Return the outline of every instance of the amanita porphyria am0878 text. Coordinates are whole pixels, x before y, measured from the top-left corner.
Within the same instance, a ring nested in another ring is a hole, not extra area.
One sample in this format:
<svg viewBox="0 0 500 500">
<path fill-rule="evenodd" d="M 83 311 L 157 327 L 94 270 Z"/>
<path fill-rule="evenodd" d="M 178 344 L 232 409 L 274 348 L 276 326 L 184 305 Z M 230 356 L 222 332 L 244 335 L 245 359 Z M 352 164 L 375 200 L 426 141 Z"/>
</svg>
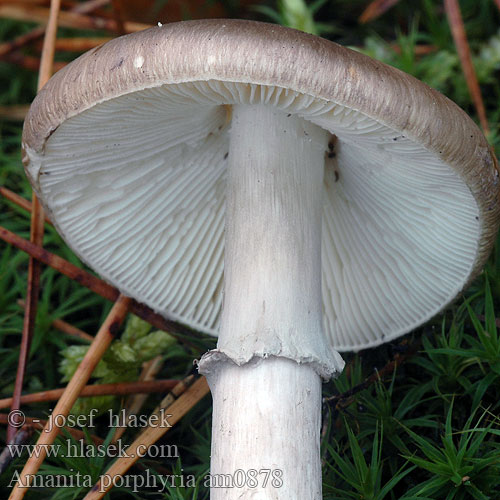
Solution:
<svg viewBox="0 0 500 500">
<path fill-rule="evenodd" d="M 321 381 L 341 372 L 344 364 L 338 352 L 372 347 L 406 333 L 442 310 L 479 273 L 492 245 L 499 219 L 499 174 L 496 161 L 479 129 L 455 104 L 411 76 L 321 38 L 269 24 L 229 19 L 176 23 L 121 37 L 90 51 L 56 74 L 37 96 L 26 119 L 23 138 L 25 168 L 35 190 L 59 232 L 81 259 L 125 294 L 143 302 L 165 316 L 218 337 L 217 349 L 202 356 L 198 368 L 207 376 L 214 399 L 211 474 L 233 474 L 236 470 L 269 469 L 277 476 L 264 487 L 213 488 L 211 499 L 321 499 L 320 429 Z"/>
</svg>

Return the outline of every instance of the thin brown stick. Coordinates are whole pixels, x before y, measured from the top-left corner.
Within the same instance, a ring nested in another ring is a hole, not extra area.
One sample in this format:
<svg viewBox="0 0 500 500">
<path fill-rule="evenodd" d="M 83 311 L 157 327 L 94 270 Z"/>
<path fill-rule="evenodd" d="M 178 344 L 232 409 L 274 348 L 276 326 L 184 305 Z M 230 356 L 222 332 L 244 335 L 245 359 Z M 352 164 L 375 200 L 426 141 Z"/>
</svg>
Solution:
<svg viewBox="0 0 500 500">
<path fill-rule="evenodd" d="M 82 390 L 79 397 L 87 397 L 109 395 L 121 396 L 133 394 L 137 394 L 146 395 L 152 393 L 158 393 L 172 390 L 179 381 L 174 379 L 159 379 L 161 380 L 128 382 L 104 384 L 98 384 L 86 385 Z M 65 389 L 61 388 L 24 395 L 21 398 L 21 403 L 26 404 L 45 402 L 58 400 L 62 395 Z M 0 399 L 0 409 L 6 408 L 11 404 L 12 398 Z"/>
<path fill-rule="evenodd" d="M 177 398 L 178 398 L 192 385 L 195 379 L 195 376 L 191 374 L 181 381 L 173 388 L 171 392 L 166 395 L 152 413 L 151 415 L 160 416 L 162 411 L 171 406 Z M 144 430 L 148 430 L 145 427 Z"/>
<path fill-rule="evenodd" d="M 111 0 L 92 0 L 88 3 L 94 3 L 95 5 L 91 7 L 92 14 L 99 17 L 112 18 L 110 10 L 104 8 L 110 4 Z M 87 11 L 80 11 L 79 7 L 84 4 L 79 2 L 81 0 L 62 0 L 65 5 L 64 11 L 67 11 L 83 13 L 87 13 Z"/>
<path fill-rule="evenodd" d="M 107 19 L 100 17 L 93 17 L 69 11 L 71 12 L 61 12 L 59 18 L 59 26 L 67 28 L 98 30 L 116 31 L 116 22 L 112 19 Z M 0 5 L 0 18 L 6 18 L 31 22 L 46 23 L 48 18 L 48 9 L 41 7 L 30 7 L 19 5 Z M 125 31 L 129 33 L 143 30 L 152 26 L 148 24 L 126 21 L 124 24 Z"/>
<path fill-rule="evenodd" d="M 1 58 L 6 61 L 28 70 L 35 71 L 39 71 L 41 60 L 36 57 L 23 54 L 18 51 L 10 53 Z M 58 61 L 53 63 L 54 71 L 58 71 L 68 64 L 64 62 Z"/>
<path fill-rule="evenodd" d="M 80 338 L 88 342 L 92 342 L 94 337 L 80 329 L 63 320 L 59 319 L 56 319 L 52 321 L 51 325 L 62 332 L 75 337 Z M 23 308 L 25 308 L 25 302 L 21 299 L 16 302 Z"/>
<path fill-rule="evenodd" d="M 13 442 L 14 445 L 20 445 L 29 440 L 35 429 L 42 429 L 46 422 L 44 419 L 36 419 L 25 417 L 26 422 L 15 434 Z M 0 474 L 3 472 L 16 457 L 16 456 L 9 447 L 5 447 L 0 456 Z M 86 442 L 88 437 L 81 431 L 73 428 L 65 427 L 64 429 L 71 434 L 74 439 Z M 90 435 L 90 438 L 96 446 L 103 443 L 102 439 L 94 435 Z M 0 423 L 7 423 L 8 417 L 4 414 L 0 414 Z"/>
<path fill-rule="evenodd" d="M 366 23 L 371 21 L 379 17 L 393 6 L 399 2 L 399 0 L 374 0 L 366 7 L 360 16 L 358 20 L 361 23 Z"/>
<path fill-rule="evenodd" d="M 80 338 L 89 342 L 92 342 L 93 336 L 70 324 L 63 320 L 59 319 L 54 319 L 52 324 L 55 328 L 66 334 Z"/>
<path fill-rule="evenodd" d="M 113 17 L 115 21 L 116 25 L 116 31 L 121 35 L 125 34 L 126 33 L 123 19 L 123 15 L 121 5 L 121 0 L 111 0 L 112 4 L 112 7 Z"/>
<path fill-rule="evenodd" d="M 36 28 L 36 29 L 7 42 L 1 43 L 0 46 L 0 59 L 10 53 L 23 47 L 32 41 L 42 37 L 45 32 L 45 28 Z"/>
<path fill-rule="evenodd" d="M 5 42 L 0 45 L 0 58 L 12 52 L 21 48 L 31 42 L 43 36 L 45 32 L 45 28 L 37 28 L 30 32 L 22 35 L 13 40 Z"/>
<path fill-rule="evenodd" d="M 29 441 L 33 433 L 33 427 L 24 426 L 15 433 L 12 443 L 16 447 L 21 446 Z M 14 458 L 13 454 L 10 447 L 5 447 L 0 454 L 0 474 L 2 474 L 8 467 Z"/>
<path fill-rule="evenodd" d="M 28 200 L 14 192 L 4 187 L 0 187 L 0 195 L 22 208 L 30 212 L 31 212 L 31 207 L 32 205 L 30 200 Z"/>
<path fill-rule="evenodd" d="M 73 37 L 71 38 L 59 38 L 56 42 L 56 50 L 60 51 L 71 52 L 84 52 L 92 49 L 109 41 L 113 39 L 112 37 Z"/>
<path fill-rule="evenodd" d="M 48 420 L 30 417 L 23 417 L 24 423 L 20 429 L 31 428 L 41 430 L 46 426 Z M 86 435 L 84 432 L 74 428 L 75 427 L 60 427 L 60 430 L 65 430 L 75 438 L 78 439 L 86 439 Z M 0 424 L 4 425 L 8 424 L 9 420 L 9 415 L 4 413 L 0 413 Z M 104 440 L 99 437 L 94 435 L 90 435 L 91 439 L 97 444 L 101 444 Z"/>
<path fill-rule="evenodd" d="M 34 331 L 40 283 L 41 263 L 30 257 L 28 268 L 26 303 L 18 364 L 12 400 L 11 411 L 17 411 L 20 407 L 20 402 L 29 351 Z M 60 8 L 60 0 L 51 0 L 48 22 L 45 35 L 40 66 L 38 84 L 38 91 L 44 86 L 52 74 L 55 51 L 55 40 L 57 32 L 57 21 Z M 44 231 L 44 210 L 33 192 L 32 199 L 31 224 L 30 241 L 34 244 L 42 246 Z M 14 421 L 7 429 L 7 443 L 11 442 L 16 432 L 16 426 Z"/>
<path fill-rule="evenodd" d="M 43 5 L 47 4 L 47 0 L 14 0 L 19 4 L 23 4 L 27 6 L 39 5 Z M 12 0 L 0 0 L 0 5 L 5 4 L 13 3 Z"/>
<path fill-rule="evenodd" d="M 92 341 L 94 337 L 92 335 L 88 334 L 80 329 L 63 320 L 59 319 L 54 319 L 52 324 L 55 328 L 66 334 L 77 337 L 89 342 L 93 342 Z"/>
<path fill-rule="evenodd" d="M 0 238 L 10 244 L 27 253 L 36 259 L 60 272 L 104 298 L 111 301 L 115 301 L 119 295 L 119 291 L 104 281 L 39 246 L 33 244 L 29 241 L 15 234 L 0 226 Z M 182 336 L 189 336 L 194 337 L 199 336 L 199 333 L 180 324 L 164 318 L 145 305 L 132 300 L 130 308 L 131 312 L 148 322 L 156 328 L 166 331 L 178 339 L 184 344 L 198 351 L 196 347 Z"/>
<path fill-rule="evenodd" d="M 59 432 L 57 425 L 58 420 L 67 416 L 83 388 L 87 383 L 94 369 L 118 331 L 123 320 L 128 312 L 131 299 L 127 297 L 120 295 L 107 317 L 63 393 L 50 416 L 37 442 L 39 454 L 30 456 L 25 465 L 10 495 L 9 500 L 20 500 L 27 492 L 33 480 L 33 476 L 37 473 L 47 454 L 47 447 L 53 444 Z"/>
<path fill-rule="evenodd" d="M 21 392 L 29 349 L 33 332 L 38 296 L 40 273 L 40 263 L 31 258 L 29 263 L 28 274 L 27 305 L 25 312 L 19 360 L 13 397 L 12 409 L 18 409 Z M 41 57 L 38 89 L 42 87 L 50 77 L 54 66 L 55 41 L 57 29 L 57 19 L 60 8 L 60 0 L 52 0 L 49 15 L 47 30 L 40 29 L 36 32 L 24 37 L 18 41 L 18 47 L 27 42 L 40 36 L 45 32 L 45 39 Z M 43 222 L 45 218 L 43 211 L 34 194 L 30 209 L 32 214 L 31 221 L 31 242 L 41 245 L 43 237 Z M 103 0 L 93 0 L 75 8 L 75 11 L 86 12 L 104 4 Z M 9 424 L 7 431 L 7 443 L 12 439 L 16 429 Z M 26 56 L 21 59 L 26 62 Z M 10 48 L 16 45 L 12 44 Z"/>
<path fill-rule="evenodd" d="M 147 427 L 134 441 L 127 449 L 127 456 L 118 458 L 105 473 L 105 477 L 112 479 L 105 484 L 98 482 L 84 498 L 84 500 L 98 500 L 104 497 L 108 491 L 112 488 L 113 478 L 121 476 L 126 473 L 131 466 L 144 454 L 144 450 L 148 448 L 164 435 L 168 431 L 170 427 L 166 425 Z M 168 425 L 173 426 L 198 402 L 209 392 L 209 388 L 205 378 L 200 376 L 185 393 L 171 404 L 168 408 L 168 413 L 172 415 L 168 420 Z"/>
<path fill-rule="evenodd" d="M 408 341 L 404 340 L 399 346 L 407 348 L 406 351 L 402 353 L 396 353 L 393 358 L 382 368 L 380 370 L 376 370 L 361 383 L 342 393 L 324 399 L 324 403 L 333 404 L 344 408 L 350 405 L 355 394 L 364 390 L 374 383 L 392 373 L 393 373 L 396 368 L 409 358 L 415 355 L 418 351 L 420 347 L 420 341 L 415 342 L 407 347 Z"/>
<path fill-rule="evenodd" d="M 27 253 L 32 257 L 53 268 L 101 296 L 111 301 L 115 301 L 118 297 L 119 293 L 115 288 L 84 270 L 72 264 L 64 259 L 25 239 L 11 232 L 0 226 L 0 238 L 10 244 Z"/>
<path fill-rule="evenodd" d="M 479 121 L 484 133 L 488 135 L 490 131 L 483 100 L 475 69 L 473 63 L 462 17 L 459 5 L 457 0 L 444 0 L 445 9 L 449 22 L 452 34 L 465 78 L 467 86 L 478 115 Z"/>
<path fill-rule="evenodd" d="M 13 40 L 5 42 L 0 44 L 0 58 L 4 57 L 10 53 L 21 48 L 26 45 L 32 41 L 37 39 L 44 35 L 44 29 L 40 28 L 36 28 L 36 29 L 30 32 L 20 36 Z"/>
<path fill-rule="evenodd" d="M 45 31 L 45 27 L 40 27 L 20 36 L 13 40 L 0 44 L 0 58 L 3 56 L 15 51 L 21 48 L 31 42 L 43 37 Z M 89 0 L 89 1 L 78 4 L 70 10 L 73 12 L 83 14 L 87 14 L 95 10 L 108 4 L 110 0 Z M 57 41 L 56 43 L 56 50 L 57 48 Z"/>
<path fill-rule="evenodd" d="M 23 121 L 28 110 L 30 106 L 26 105 L 9 105 L 7 106 L 0 106 L 0 118 L 5 120 L 14 121 Z"/>
<path fill-rule="evenodd" d="M 477 315 L 478 319 L 484 322 L 486 318 L 485 315 Z M 495 318 L 495 322 L 496 326 L 500 328 L 500 318 Z"/>
<path fill-rule="evenodd" d="M 414 54 L 418 56 L 426 55 L 437 51 L 437 47 L 433 45 L 415 45 L 414 48 Z M 402 50 L 401 51 L 401 46 L 396 43 L 392 44 L 391 43 L 391 47 L 396 53 L 400 54 Z"/>
<path fill-rule="evenodd" d="M 143 364 L 144 365 L 140 375 L 139 380 L 144 382 L 147 381 L 153 381 L 163 364 L 163 360 L 162 356 L 158 356 Z M 147 399 L 147 394 L 135 394 L 129 397 L 124 408 L 126 419 L 130 415 L 134 415 L 138 413 Z M 114 443 L 118 441 L 126 430 L 125 426 L 121 426 L 116 428 L 116 429 L 111 442 Z"/>
<path fill-rule="evenodd" d="M 51 0 L 51 6 L 50 6 L 48 23 L 46 29 L 42 51 L 38 85 L 38 90 L 40 90 L 50 78 L 53 72 L 53 67 L 55 52 L 55 42 L 57 34 L 58 20 L 60 9 L 60 0 Z"/>
<path fill-rule="evenodd" d="M 87 14 L 98 10 L 108 5 L 111 0 L 90 0 L 81 3 L 77 3 L 71 7 L 70 11 L 82 14 Z"/>
</svg>

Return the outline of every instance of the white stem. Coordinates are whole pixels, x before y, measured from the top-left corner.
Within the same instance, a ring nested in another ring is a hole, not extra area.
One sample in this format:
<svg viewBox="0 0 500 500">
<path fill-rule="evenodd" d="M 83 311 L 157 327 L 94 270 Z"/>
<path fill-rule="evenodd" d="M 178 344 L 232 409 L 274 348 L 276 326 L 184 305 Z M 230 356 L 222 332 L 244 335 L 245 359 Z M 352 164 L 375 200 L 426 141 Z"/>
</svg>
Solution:
<svg viewBox="0 0 500 500">
<path fill-rule="evenodd" d="M 324 159 L 328 137 L 325 131 L 296 116 L 284 113 L 271 106 L 256 105 L 248 106 L 238 105 L 233 108 L 230 142 L 225 235 L 225 267 L 224 302 L 217 350 L 206 354 L 200 362 L 200 371 L 206 375 L 212 391 L 214 402 L 211 473 L 215 481 L 222 474 L 235 480 L 234 474 L 240 469 L 246 474 L 251 470 L 271 469 L 282 475 L 283 485 L 278 489 L 274 483 L 252 489 L 246 481 L 243 488 L 212 488 L 211 500 L 257 499 L 261 500 L 298 499 L 319 500 L 321 496 L 321 471 L 319 457 L 319 434 L 321 401 L 320 376 L 328 377 L 342 368 L 343 361 L 323 337 L 321 287 L 321 223 Z"/>
<path fill-rule="evenodd" d="M 211 481 L 211 500 L 246 500 L 250 499 L 267 500 L 322 500 L 321 487 L 322 483 L 320 454 L 321 398 L 321 378 L 309 365 L 299 365 L 290 359 L 270 357 L 266 359 L 258 358 L 240 367 L 230 361 L 222 362 L 209 379 L 213 400 L 212 444 L 210 477 Z"/>
<path fill-rule="evenodd" d="M 327 378 L 340 369 L 343 363 L 340 357 L 330 346 L 323 334 L 321 286 L 321 230 L 324 165 L 328 139 L 327 132 L 297 116 L 284 113 L 271 106 L 256 105 L 248 106 L 239 105 L 233 108 L 229 156 L 225 233 L 224 302 L 217 348 L 239 364 L 247 362 L 254 356 L 274 355 L 314 364 L 319 374 Z"/>
</svg>

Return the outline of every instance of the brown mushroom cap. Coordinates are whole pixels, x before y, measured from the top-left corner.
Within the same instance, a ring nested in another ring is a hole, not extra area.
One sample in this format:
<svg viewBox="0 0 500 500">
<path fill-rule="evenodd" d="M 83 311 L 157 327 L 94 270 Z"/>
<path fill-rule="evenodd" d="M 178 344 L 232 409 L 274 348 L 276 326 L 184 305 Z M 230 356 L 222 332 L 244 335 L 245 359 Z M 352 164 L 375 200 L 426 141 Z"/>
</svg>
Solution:
<svg viewBox="0 0 500 500">
<path fill-rule="evenodd" d="M 212 316 L 211 324 L 204 324 L 165 303 L 155 303 L 154 298 L 146 298 L 87 256 L 87 245 L 81 246 L 71 237 L 43 186 L 42 177 L 48 182 L 53 163 L 62 162 L 57 140 L 68 136 L 64 129 L 67 123 L 74 132 L 82 129 L 82 141 L 89 139 L 83 127 L 91 127 L 95 116 L 106 112 L 106 105 L 123 96 L 129 98 L 130 114 L 141 113 L 129 97 L 144 103 L 151 93 L 166 91 L 158 99 L 167 99 L 171 88 L 174 101 L 181 102 L 183 97 L 182 85 L 187 84 L 187 93 L 203 95 L 203 107 L 212 107 L 204 122 L 213 124 L 209 132 L 193 131 L 195 143 L 203 134 L 206 142 L 219 131 L 224 136 L 226 113 L 224 108 L 240 91 L 246 103 L 258 91 L 272 104 L 287 108 L 282 102 L 289 95 L 302 101 L 289 108 L 320 126 L 327 128 L 339 138 L 338 161 L 342 180 L 342 160 L 356 155 L 347 152 L 350 145 L 363 150 L 362 140 L 349 134 L 349 123 L 368 138 L 371 128 L 378 127 L 367 148 L 375 164 L 381 166 L 397 148 L 391 141 L 401 143 L 398 161 L 405 157 L 405 151 L 416 151 L 418 159 L 402 180 L 411 184 L 413 172 L 419 173 L 418 165 L 441 165 L 464 184 L 464 193 L 474 211 L 466 216 L 465 231 L 458 239 L 470 238 L 467 262 L 460 266 L 456 281 L 434 306 L 405 325 L 392 328 L 381 322 L 367 338 L 348 341 L 350 326 L 343 326 L 342 338 L 336 337 L 336 321 L 342 314 L 342 305 L 329 312 L 325 306 L 326 328 L 335 346 L 341 350 L 358 349 L 378 344 L 403 333 L 427 320 L 446 305 L 481 269 L 492 247 L 499 223 L 499 173 L 496 161 L 484 137 L 471 119 L 449 99 L 407 74 L 326 40 L 290 29 L 263 23 L 233 20 L 205 20 L 170 24 L 118 38 L 83 55 L 55 75 L 39 93 L 26 118 L 23 136 L 24 164 L 34 188 L 60 231 L 83 260 L 124 291 L 169 316 L 214 334 L 217 329 L 217 316 Z M 328 126 L 327 111 L 336 109 L 343 119 Z M 332 288 L 336 279 L 324 271 L 324 290 Z M 210 287 L 215 308 L 221 288 L 218 284 Z M 351 316 L 356 316 L 356 292 L 350 292 Z M 88 167 L 83 159 L 74 164 L 75 172 Z M 343 291 L 324 293 L 324 303 Z M 402 287 L 409 290 L 413 285 L 410 278 Z M 188 113 L 196 114 L 197 108 L 190 105 Z M 348 118 L 350 112 L 361 120 Z M 220 102 L 215 101 L 215 94 L 222 96 Z M 326 190 L 338 194 L 338 188 Z M 366 183 L 374 180 L 367 174 Z M 358 331 L 360 323 L 351 327 Z M 225 154 L 221 149 L 220 162 Z M 81 123 L 74 120 L 81 116 Z"/>
</svg>

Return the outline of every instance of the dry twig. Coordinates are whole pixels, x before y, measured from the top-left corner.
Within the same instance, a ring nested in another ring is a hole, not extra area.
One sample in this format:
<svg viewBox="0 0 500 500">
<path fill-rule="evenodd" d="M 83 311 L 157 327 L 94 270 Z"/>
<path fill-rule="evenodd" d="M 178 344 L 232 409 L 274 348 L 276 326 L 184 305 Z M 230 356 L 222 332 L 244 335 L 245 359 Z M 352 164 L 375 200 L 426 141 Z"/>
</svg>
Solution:
<svg viewBox="0 0 500 500">
<path fill-rule="evenodd" d="M 368 377 L 361 383 L 342 393 L 324 399 L 322 402 L 335 405 L 338 408 L 345 408 L 352 403 L 354 395 L 366 389 L 371 385 L 381 379 L 394 372 L 395 369 L 405 361 L 417 353 L 420 347 L 420 341 L 416 341 L 407 348 L 408 341 L 404 340 L 399 347 L 403 347 L 405 348 L 404 352 L 399 352 L 394 355 L 393 359 L 388 362 L 384 367 L 379 370 L 375 370 L 373 374 Z"/>
<path fill-rule="evenodd" d="M 103 384 L 98 384 L 86 385 L 82 390 L 79 397 L 87 397 L 108 395 L 121 396 L 133 394 L 137 394 L 146 395 L 152 393 L 158 393 L 172 390 L 179 381 L 174 379 L 162 379 L 160 380 L 146 381 L 126 382 Z M 21 403 L 25 404 L 45 402 L 58 400 L 64 392 L 65 388 L 56 389 L 38 392 L 21 396 Z M 6 408 L 11 404 L 12 398 L 0 399 L 0 409 Z"/>
<path fill-rule="evenodd" d="M 163 359 L 160 355 L 143 364 L 144 365 L 139 378 L 140 381 L 152 381 L 163 365 Z M 124 409 L 126 419 L 130 415 L 134 415 L 138 413 L 147 399 L 147 394 L 135 394 L 129 397 Z M 112 442 L 117 442 L 121 437 L 127 428 L 122 426 L 117 428 L 113 435 Z"/>
<path fill-rule="evenodd" d="M 101 17 L 95 17 L 78 13 L 73 11 L 61 12 L 59 18 L 59 26 L 69 28 L 92 30 L 106 30 L 112 32 L 116 32 L 116 22 L 112 19 L 108 19 Z M 8 18 L 23 21 L 45 23 L 48 18 L 49 10 L 43 7 L 31 7 L 20 5 L 0 5 L 0 18 Z M 150 27 L 152 25 L 126 21 L 124 24 L 124 30 L 128 33 L 140 31 Z"/>
<path fill-rule="evenodd" d="M 38 430 L 42 430 L 46 426 L 48 421 L 44 419 L 35 418 L 31 417 L 24 417 L 25 421 L 23 425 L 20 429 L 28 428 L 32 428 Z M 85 433 L 73 427 L 60 427 L 61 432 L 63 430 L 67 432 L 71 435 L 76 439 L 86 439 Z M 0 425 L 6 425 L 9 420 L 8 414 L 0 413 Z M 90 435 L 92 441 L 97 444 L 101 444 L 104 440 L 99 437 L 94 435 Z"/>
<path fill-rule="evenodd" d="M 43 36 L 45 32 L 45 27 L 39 27 L 10 41 L 0 44 L 0 58 L 21 48 L 31 42 L 37 40 Z M 87 14 L 95 10 L 108 4 L 110 0 L 90 0 L 78 4 L 72 8 L 70 12 L 73 12 L 83 14 Z M 57 48 L 57 39 L 56 41 L 56 50 Z M 39 1 L 34 3 L 40 3 Z"/>
<path fill-rule="evenodd" d="M 26 303 L 17 372 L 12 400 L 11 411 L 19 410 L 20 406 L 20 399 L 29 351 L 34 330 L 40 283 L 41 267 L 40 262 L 31 257 L 29 261 L 27 283 Z M 38 90 L 42 88 L 52 75 L 55 50 L 55 40 L 57 32 L 57 21 L 60 8 L 60 0 L 51 0 L 50 12 L 44 40 L 39 73 Z M 42 246 L 43 242 L 44 226 L 44 211 L 34 192 L 32 198 L 31 225 L 30 241 L 34 244 Z M 15 421 L 7 427 L 7 443 L 11 442 L 16 432 Z"/>
<path fill-rule="evenodd" d="M 457 0 L 444 0 L 445 9 L 449 22 L 452 34 L 457 50 L 462 68 L 470 94 L 478 115 L 479 121 L 484 133 L 488 135 L 490 132 L 480 88 L 477 78 L 476 72 L 473 63 L 462 17 L 459 5 Z"/>
<path fill-rule="evenodd" d="M 374 0 L 366 7 L 362 13 L 359 18 L 359 23 L 366 23 L 371 21 L 379 17 L 393 6 L 399 2 L 399 0 Z"/>
<path fill-rule="evenodd" d="M 90 335 L 78 328 L 60 319 L 56 319 L 52 321 L 51 325 L 55 328 L 71 336 L 77 337 L 82 339 L 88 342 L 92 342 L 94 337 Z M 17 303 L 23 308 L 25 308 L 25 302 L 22 300 L 18 300 Z"/>
<path fill-rule="evenodd" d="M 144 455 L 144 451 L 161 437 L 173 426 L 198 402 L 209 392 L 209 388 L 205 378 L 200 377 L 185 391 L 183 395 L 174 401 L 168 406 L 161 406 L 164 409 L 168 408 L 168 414 L 173 416 L 168 418 L 168 425 L 159 425 L 147 427 L 144 430 L 127 449 L 127 456 L 119 457 L 106 472 L 106 477 L 111 477 L 110 484 L 104 485 L 98 482 L 85 497 L 84 500 L 98 500 L 104 497 L 111 488 L 113 483 L 112 478 L 124 475 L 140 457 Z M 180 384 L 185 385 L 182 381 Z"/>
<path fill-rule="evenodd" d="M 9 105 L 7 106 L 0 106 L 0 118 L 4 120 L 15 121 L 23 121 L 26 114 L 30 106 L 24 105 Z"/>
<path fill-rule="evenodd" d="M 31 455 L 25 464 L 17 482 L 12 491 L 9 500 L 20 500 L 27 492 L 35 474 L 37 473 L 47 454 L 47 447 L 53 444 L 59 432 L 56 419 L 67 416 L 76 400 L 89 379 L 94 369 L 118 331 L 123 320 L 128 312 L 130 298 L 120 295 L 94 339 L 88 350 L 51 414 L 45 427 L 41 433 L 36 445 L 39 453 Z"/>
<path fill-rule="evenodd" d="M 32 204 L 30 200 L 26 200 L 25 198 L 10 190 L 4 187 L 0 187 L 0 195 L 27 211 L 31 212 Z M 51 223 L 49 219 L 46 216 L 45 221 Z"/>
<path fill-rule="evenodd" d="M 56 42 L 56 51 L 73 52 L 84 52 L 92 49 L 109 41 L 113 39 L 112 37 L 73 37 L 69 38 L 59 38 Z"/>
<path fill-rule="evenodd" d="M 123 19 L 123 15 L 121 5 L 121 0 L 111 0 L 113 16 L 116 24 L 116 31 L 121 35 L 125 34 L 127 32 L 126 31 Z"/>
</svg>

